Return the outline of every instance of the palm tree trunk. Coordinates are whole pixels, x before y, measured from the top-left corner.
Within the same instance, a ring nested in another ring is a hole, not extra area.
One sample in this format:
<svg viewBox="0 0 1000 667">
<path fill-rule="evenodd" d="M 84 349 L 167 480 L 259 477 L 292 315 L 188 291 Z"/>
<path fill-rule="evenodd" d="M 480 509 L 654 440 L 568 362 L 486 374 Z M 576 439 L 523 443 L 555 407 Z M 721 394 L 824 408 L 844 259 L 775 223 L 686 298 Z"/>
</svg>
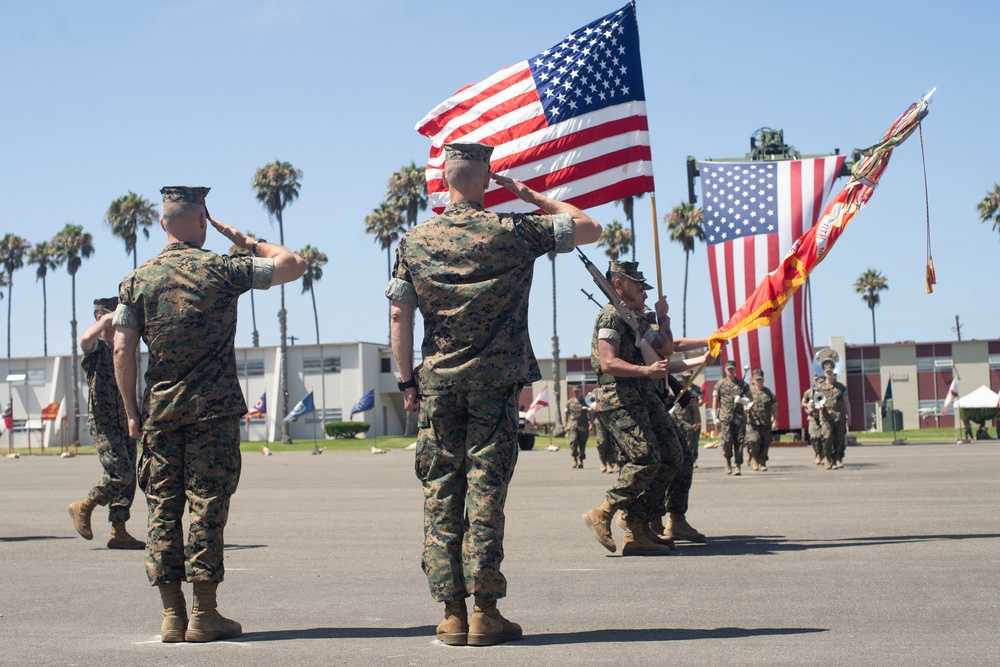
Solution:
<svg viewBox="0 0 1000 667">
<path fill-rule="evenodd" d="M 251 311 L 253 332 L 252 330 L 252 344 L 254 348 L 259 347 L 259 333 L 256 326 L 255 309 L 254 299 L 253 294 L 253 290 L 250 290 Z"/>
<path fill-rule="evenodd" d="M 313 286 L 310 284 L 310 292 L 312 300 L 312 304 L 314 311 L 314 317 L 316 332 L 316 344 L 320 346 L 320 335 L 318 321 L 318 313 L 316 305 L 314 290 Z M 321 371 L 323 367 L 322 360 L 321 360 Z"/>
<path fill-rule="evenodd" d="M 554 427 L 553 430 L 556 434 L 561 431 L 561 373 L 559 353 L 559 342 L 557 332 L 557 325 L 556 274 L 555 261 L 556 255 L 551 253 L 552 275 L 553 301 L 553 327 L 552 348 L 553 360 L 554 400 L 556 408 L 555 415 L 556 413 L 555 423 L 559 428 Z"/>
<path fill-rule="evenodd" d="M 7 336 L 7 358 L 11 359 L 11 314 L 12 282 L 12 272 L 8 272 L 8 313 Z"/>
<path fill-rule="evenodd" d="M 77 348 L 77 323 L 75 305 L 75 275 L 71 275 L 71 282 L 72 286 L 71 293 L 72 317 L 71 324 L 72 373 L 73 379 L 73 437 L 71 445 L 79 447 L 79 405 L 80 401 L 79 390 L 79 378 L 78 374 L 79 362 Z"/>
<path fill-rule="evenodd" d="M 282 444 L 292 444 L 288 429 L 288 424 L 282 417 L 288 414 L 288 391 L 287 360 L 287 315 L 285 307 L 285 291 L 283 283 L 280 288 L 281 302 L 281 308 L 279 312 L 280 346 L 281 355 L 280 374 L 280 386 L 282 415 L 281 428 L 282 433 L 281 438 Z M 280 245 L 284 246 L 282 210 L 280 206 L 275 213 L 279 224 Z"/>
<path fill-rule="evenodd" d="M 47 358 L 47 305 L 46 282 L 44 275 L 42 278 L 43 294 L 43 356 Z"/>
<path fill-rule="evenodd" d="M 682 301 L 682 337 L 686 337 L 686 300 L 688 288 L 688 275 L 690 251 L 685 251 L 685 262 L 684 283 Z"/>
<path fill-rule="evenodd" d="M 875 312 L 874 306 L 870 308 L 872 314 L 872 318 L 873 340 L 873 344 L 877 344 L 876 335 Z"/>
</svg>

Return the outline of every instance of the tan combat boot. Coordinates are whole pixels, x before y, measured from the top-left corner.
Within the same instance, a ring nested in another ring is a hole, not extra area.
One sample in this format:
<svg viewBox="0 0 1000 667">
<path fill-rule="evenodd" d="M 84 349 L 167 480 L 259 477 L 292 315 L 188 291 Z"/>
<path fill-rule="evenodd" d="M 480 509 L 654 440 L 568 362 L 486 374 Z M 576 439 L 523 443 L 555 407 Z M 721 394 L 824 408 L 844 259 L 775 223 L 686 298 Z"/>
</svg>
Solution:
<svg viewBox="0 0 1000 667">
<path fill-rule="evenodd" d="M 664 545 L 671 549 L 675 548 L 674 540 L 667 534 L 661 517 L 649 522 L 648 525 L 647 537 L 656 544 Z"/>
<path fill-rule="evenodd" d="M 767 467 L 765 463 L 760 463 L 762 464 L 758 464 L 758 470 L 763 472 L 767 472 Z"/>
<path fill-rule="evenodd" d="M 611 522 L 615 512 L 615 509 L 606 499 L 602 504 L 589 510 L 583 514 L 583 521 L 587 528 L 592 530 L 599 543 L 611 552 L 616 552 L 616 545 L 611 534 Z"/>
<path fill-rule="evenodd" d="M 445 601 L 445 618 L 436 628 L 437 639 L 448 646 L 464 646 L 468 644 L 469 625 L 465 598 Z"/>
<path fill-rule="evenodd" d="M 731 459 L 727 458 L 725 461 L 725 471 L 727 475 L 732 474 L 732 472 Z"/>
<path fill-rule="evenodd" d="M 163 620 L 161 626 L 161 643 L 175 643 L 185 641 L 185 631 L 188 624 L 188 618 L 185 599 L 181 587 L 181 582 L 177 581 L 158 585 L 163 607 Z"/>
<path fill-rule="evenodd" d="M 733 476 L 740 476 L 741 472 L 740 465 L 739 466 L 738 464 L 733 466 Z"/>
<path fill-rule="evenodd" d="M 825 469 L 829 470 L 833 468 L 833 463 L 832 459 L 826 458 L 824 460 L 824 465 Z"/>
<path fill-rule="evenodd" d="M 572 468 L 574 469 L 578 467 L 578 459 L 574 457 L 572 462 L 571 467 Z"/>
<path fill-rule="evenodd" d="M 601 464 L 600 471 L 602 473 L 606 473 L 607 471 L 607 467 L 606 463 L 602 462 Z"/>
<path fill-rule="evenodd" d="M 209 642 L 218 639 L 228 639 L 238 637 L 242 634 L 242 628 L 239 623 L 225 618 L 216 610 L 216 590 L 219 582 L 198 581 L 193 583 L 194 591 L 194 600 L 192 612 L 185 636 L 186 642 Z"/>
<path fill-rule="evenodd" d="M 704 543 L 708 540 L 705 536 L 688 524 L 686 520 L 685 515 L 677 513 L 671 513 L 668 518 L 666 526 L 665 534 L 675 540 L 684 540 L 699 543 Z"/>
<path fill-rule="evenodd" d="M 823 460 L 819 453 L 814 453 L 814 462 L 817 466 L 823 463 Z"/>
<path fill-rule="evenodd" d="M 648 525 L 645 521 L 626 521 L 626 532 L 623 540 L 622 551 L 622 556 L 653 556 L 666 555 L 670 553 L 670 548 L 664 545 L 656 544 L 647 537 Z"/>
<path fill-rule="evenodd" d="M 754 458 L 751 457 L 748 462 L 748 466 L 750 469 L 754 471 L 758 470 L 758 467 L 756 462 Z"/>
<path fill-rule="evenodd" d="M 580 459 L 577 467 L 580 469 L 583 469 L 584 467 L 584 460 L 582 459 Z"/>
<path fill-rule="evenodd" d="M 843 468 L 843 464 L 842 460 L 838 459 L 833 464 L 833 469 L 839 469 Z"/>
<path fill-rule="evenodd" d="M 145 543 L 131 536 L 127 531 L 124 522 L 112 522 L 111 532 L 107 546 L 108 549 L 136 550 L 145 548 Z"/>
<path fill-rule="evenodd" d="M 468 641 L 468 646 L 488 646 L 510 641 L 519 640 L 522 636 L 522 630 L 519 625 L 504 618 L 499 612 L 496 606 L 496 600 L 484 600 L 476 597 L 473 613 L 469 624 Z"/>
<path fill-rule="evenodd" d="M 68 510 L 77 531 L 84 539 L 91 540 L 93 537 L 91 526 L 91 515 L 96 505 L 88 496 L 69 505 Z"/>
</svg>

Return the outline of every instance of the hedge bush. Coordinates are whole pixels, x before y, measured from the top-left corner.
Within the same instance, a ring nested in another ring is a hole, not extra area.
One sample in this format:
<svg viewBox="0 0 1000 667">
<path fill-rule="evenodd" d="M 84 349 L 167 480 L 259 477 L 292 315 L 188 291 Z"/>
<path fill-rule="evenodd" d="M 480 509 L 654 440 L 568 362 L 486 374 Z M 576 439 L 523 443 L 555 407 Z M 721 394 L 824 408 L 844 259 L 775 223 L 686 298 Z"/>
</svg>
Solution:
<svg viewBox="0 0 1000 667">
<path fill-rule="evenodd" d="M 331 437 L 348 439 L 353 438 L 362 433 L 367 433 L 371 426 L 368 422 L 342 422 L 333 422 L 324 424 L 325 433 Z"/>
</svg>

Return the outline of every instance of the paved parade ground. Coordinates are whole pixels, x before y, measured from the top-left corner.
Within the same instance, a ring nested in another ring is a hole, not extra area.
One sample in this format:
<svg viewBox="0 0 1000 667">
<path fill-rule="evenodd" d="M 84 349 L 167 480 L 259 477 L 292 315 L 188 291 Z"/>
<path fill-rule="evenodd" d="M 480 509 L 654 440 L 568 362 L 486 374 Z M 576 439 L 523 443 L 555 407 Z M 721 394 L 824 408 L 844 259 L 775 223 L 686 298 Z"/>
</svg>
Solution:
<svg viewBox="0 0 1000 667">
<path fill-rule="evenodd" d="M 142 552 L 107 551 L 106 507 L 94 511 L 94 541 L 77 537 L 65 508 L 100 478 L 97 456 L 0 458 L 0 665 L 13 665 L 731 665 L 983 665 L 1000 663 L 1000 515 L 1000 442 L 965 444 L 849 447 L 843 471 L 813 466 L 810 449 L 774 448 L 768 471 L 727 478 L 719 450 L 703 450 L 695 475 L 689 521 L 710 538 L 707 545 L 682 544 L 669 557 L 622 557 L 607 553 L 582 524 L 581 512 L 599 503 L 613 477 L 602 473 L 592 448 L 584 470 L 570 470 L 569 450 L 522 452 L 508 498 L 505 571 L 510 595 L 499 604 L 503 614 L 524 626 L 523 641 L 488 648 L 447 647 L 433 639 L 444 605 L 432 602 L 419 564 L 422 524 L 422 491 L 413 474 L 413 452 L 247 455 L 226 534 L 226 582 L 219 587 L 220 612 L 241 622 L 246 633 L 238 640 L 199 645 L 159 643 L 160 599 L 146 581 Z M 135 501 L 129 531 L 144 536 L 146 502 Z"/>
</svg>

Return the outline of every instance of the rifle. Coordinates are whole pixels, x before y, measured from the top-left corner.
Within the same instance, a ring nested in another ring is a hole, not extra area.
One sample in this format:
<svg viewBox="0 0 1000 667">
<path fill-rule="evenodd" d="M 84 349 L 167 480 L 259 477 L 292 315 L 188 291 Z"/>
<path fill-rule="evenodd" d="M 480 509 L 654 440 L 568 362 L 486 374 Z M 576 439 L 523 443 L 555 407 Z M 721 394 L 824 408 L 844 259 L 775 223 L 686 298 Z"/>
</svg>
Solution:
<svg viewBox="0 0 1000 667">
<path fill-rule="evenodd" d="M 577 250 L 581 260 L 596 284 L 625 322 L 632 328 L 635 335 L 635 342 L 641 353 L 645 364 L 650 365 L 661 360 L 659 354 L 653 349 L 649 338 L 647 337 L 651 331 L 648 322 L 629 308 L 615 290 L 611 284 L 600 271 L 586 256 L 578 247 Z"/>
</svg>

